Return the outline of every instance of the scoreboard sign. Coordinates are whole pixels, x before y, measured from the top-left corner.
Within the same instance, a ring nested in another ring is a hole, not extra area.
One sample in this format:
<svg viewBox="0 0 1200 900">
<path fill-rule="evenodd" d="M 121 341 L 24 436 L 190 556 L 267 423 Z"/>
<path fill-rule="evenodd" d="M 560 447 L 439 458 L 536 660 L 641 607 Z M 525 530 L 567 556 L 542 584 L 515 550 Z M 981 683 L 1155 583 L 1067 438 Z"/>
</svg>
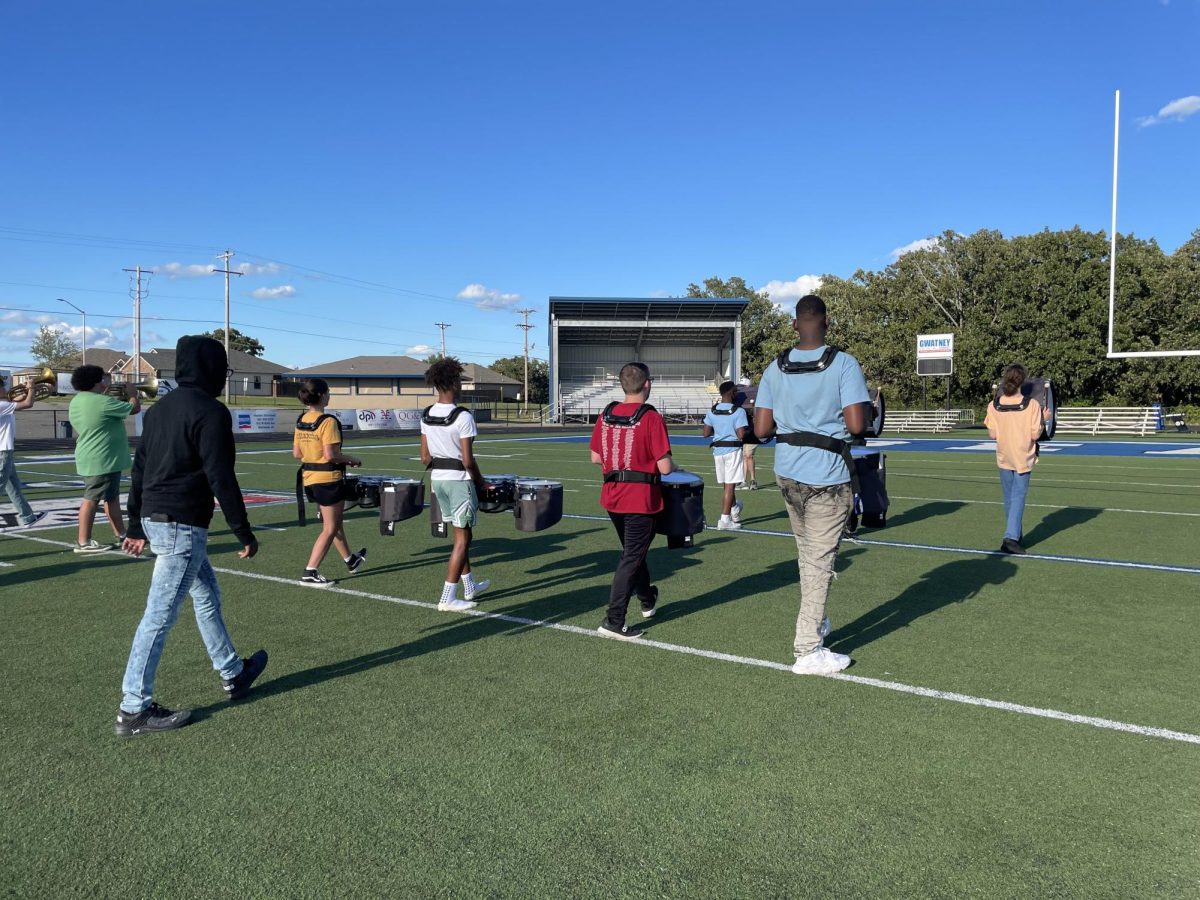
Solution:
<svg viewBox="0 0 1200 900">
<path fill-rule="evenodd" d="M 917 374 L 921 376 L 946 376 L 953 373 L 954 333 L 917 335 L 917 352 L 916 356 Z"/>
</svg>

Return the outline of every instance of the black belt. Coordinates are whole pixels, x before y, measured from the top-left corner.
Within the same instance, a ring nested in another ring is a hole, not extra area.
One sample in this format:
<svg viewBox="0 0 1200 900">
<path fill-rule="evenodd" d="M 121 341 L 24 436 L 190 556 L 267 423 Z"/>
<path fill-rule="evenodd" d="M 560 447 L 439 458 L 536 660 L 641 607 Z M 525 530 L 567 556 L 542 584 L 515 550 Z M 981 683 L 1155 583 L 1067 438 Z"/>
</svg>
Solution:
<svg viewBox="0 0 1200 900">
<path fill-rule="evenodd" d="M 848 469 L 849 479 L 855 494 L 861 494 L 861 485 L 858 478 L 855 464 L 850 448 L 850 443 L 827 435 L 811 432 L 796 432 L 794 433 L 780 433 L 776 435 L 776 442 L 793 446 L 818 448 L 837 454 L 842 458 Z"/>
<path fill-rule="evenodd" d="M 456 471 L 466 471 L 465 467 L 461 460 L 448 458 L 433 458 L 431 462 L 427 465 L 427 469 L 453 470 Z"/>
<path fill-rule="evenodd" d="M 658 472 L 650 473 L 624 469 L 618 469 L 604 473 L 603 478 L 604 483 L 633 483 L 656 484 L 660 483 L 661 477 Z"/>
<path fill-rule="evenodd" d="M 714 441 L 710 443 L 710 447 L 715 448 L 726 448 L 743 447 L 744 442 L 740 440 L 722 440 L 720 441 Z"/>
</svg>

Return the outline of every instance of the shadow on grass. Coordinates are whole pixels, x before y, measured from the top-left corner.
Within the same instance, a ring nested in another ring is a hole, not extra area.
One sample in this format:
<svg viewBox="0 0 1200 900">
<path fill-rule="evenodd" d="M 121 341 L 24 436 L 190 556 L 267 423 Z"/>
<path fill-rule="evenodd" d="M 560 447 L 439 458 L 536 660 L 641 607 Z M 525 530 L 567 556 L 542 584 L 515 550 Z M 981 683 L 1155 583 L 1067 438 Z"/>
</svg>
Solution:
<svg viewBox="0 0 1200 900">
<path fill-rule="evenodd" d="M 31 568 L 16 567 L 0 569 L 0 588 L 35 582 L 45 582 L 46 578 L 69 577 L 87 571 L 100 571 L 128 561 L 128 558 L 115 551 L 95 554 L 76 554 L 70 549 L 48 549 L 44 551 L 15 554 L 4 553 L 0 559 L 6 562 L 16 562 L 22 560 L 43 560 L 57 556 L 66 557 L 60 561 L 53 563 L 51 569 L 47 569 L 43 563 Z"/>
<path fill-rule="evenodd" d="M 1053 511 L 1045 516 L 1021 541 L 1022 545 L 1027 548 L 1040 543 L 1059 533 L 1083 524 L 1095 518 L 1101 514 L 1102 510 L 1093 508 L 1075 508 L 1069 507 Z"/>
<path fill-rule="evenodd" d="M 986 586 L 1002 583 L 1015 574 L 1018 568 L 1009 557 L 990 556 L 980 559 L 958 560 L 933 568 L 896 597 L 871 610 L 852 622 L 833 631 L 826 640 L 825 645 L 841 653 L 849 653 L 908 625 L 917 619 L 953 603 L 961 603 L 976 596 Z"/>
<path fill-rule="evenodd" d="M 965 507 L 966 503 L 955 501 L 934 501 L 922 504 L 888 517 L 887 522 L 888 527 L 910 524 L 932 518 L 937 516 L 950 514 Z"/>
</svg>

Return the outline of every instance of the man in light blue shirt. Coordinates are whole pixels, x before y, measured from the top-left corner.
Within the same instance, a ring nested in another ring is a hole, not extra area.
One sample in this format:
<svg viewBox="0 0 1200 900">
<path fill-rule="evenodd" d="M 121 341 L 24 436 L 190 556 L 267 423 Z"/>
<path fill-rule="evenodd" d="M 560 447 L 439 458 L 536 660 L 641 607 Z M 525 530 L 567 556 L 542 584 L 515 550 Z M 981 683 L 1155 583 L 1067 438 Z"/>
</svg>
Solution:
<svg viewBox="0 0 1200 900">
<path fill-rule="evenodd" d="M 826 345 L 827 320 L 825 303 L 817 296 L 808 294 L 797 303 L 793 328 L 799 337 L 795 346 L 769 365 L 761 378 L 755 408 L 754 430 L 761 440 L 776 435 L 775 470 L 798 547 L 801 588 L 801 605 L 796 627 L 794 672 L 798 674 L 831 674 L 846 668 L 852 662 L 848 656 L 832 652 L 822 645 L 830 627 L 824 612 L 841 536 L 853 507 L 848 440 L 866 430 L 865 403 L 869 402 L 868 389 L 859 364 L 851 355 Z"/>
<path fill-rule="evenodd" d="M 719 388 L 721 399 L 704 418 L 703 436 L 713 438 L 710 446 L 713 450 L 717 481 L 723 489 L 722 514 L 717 526 L 719 530 L 737 530 L 741 528 L 740 517 L 743 506 L 741 501 L 734 502 L 734 493 L 736 486 L 744 481 L 744 469 L 742 449 L 744 437 L 750 425 L 745 410 L 735 405 L 734 400 L 737 388 L 733 381 L 725 381 Z"/>
</svg>

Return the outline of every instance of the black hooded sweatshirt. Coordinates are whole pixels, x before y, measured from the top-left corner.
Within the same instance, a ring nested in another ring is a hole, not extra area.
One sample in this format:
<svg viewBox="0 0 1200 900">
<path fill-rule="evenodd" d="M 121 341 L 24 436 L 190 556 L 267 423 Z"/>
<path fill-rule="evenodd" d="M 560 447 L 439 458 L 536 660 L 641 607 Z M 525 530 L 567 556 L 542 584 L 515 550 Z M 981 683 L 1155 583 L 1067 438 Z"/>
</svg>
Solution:
<svg viewBox="0 0 1200 900">
<path fill-rule="evenodd" d="M 208 337 L 184 336 L 176 347 L 176 373 L 178 387 L 158 400 L 145 412 L 142 437 L 134 458 L 128 504 L 128 537 L 145 539 L 141 518 L 157 515 L 166 516 L 171 521 L 207 529 L 214 515 L 214 494 L 231 530 L 245 546 L 255 542 L 234 468 L 235 454 L 231 414 L 216 398 L 224 387 L 228 360 L 222 344 Z"/>
</svg>

